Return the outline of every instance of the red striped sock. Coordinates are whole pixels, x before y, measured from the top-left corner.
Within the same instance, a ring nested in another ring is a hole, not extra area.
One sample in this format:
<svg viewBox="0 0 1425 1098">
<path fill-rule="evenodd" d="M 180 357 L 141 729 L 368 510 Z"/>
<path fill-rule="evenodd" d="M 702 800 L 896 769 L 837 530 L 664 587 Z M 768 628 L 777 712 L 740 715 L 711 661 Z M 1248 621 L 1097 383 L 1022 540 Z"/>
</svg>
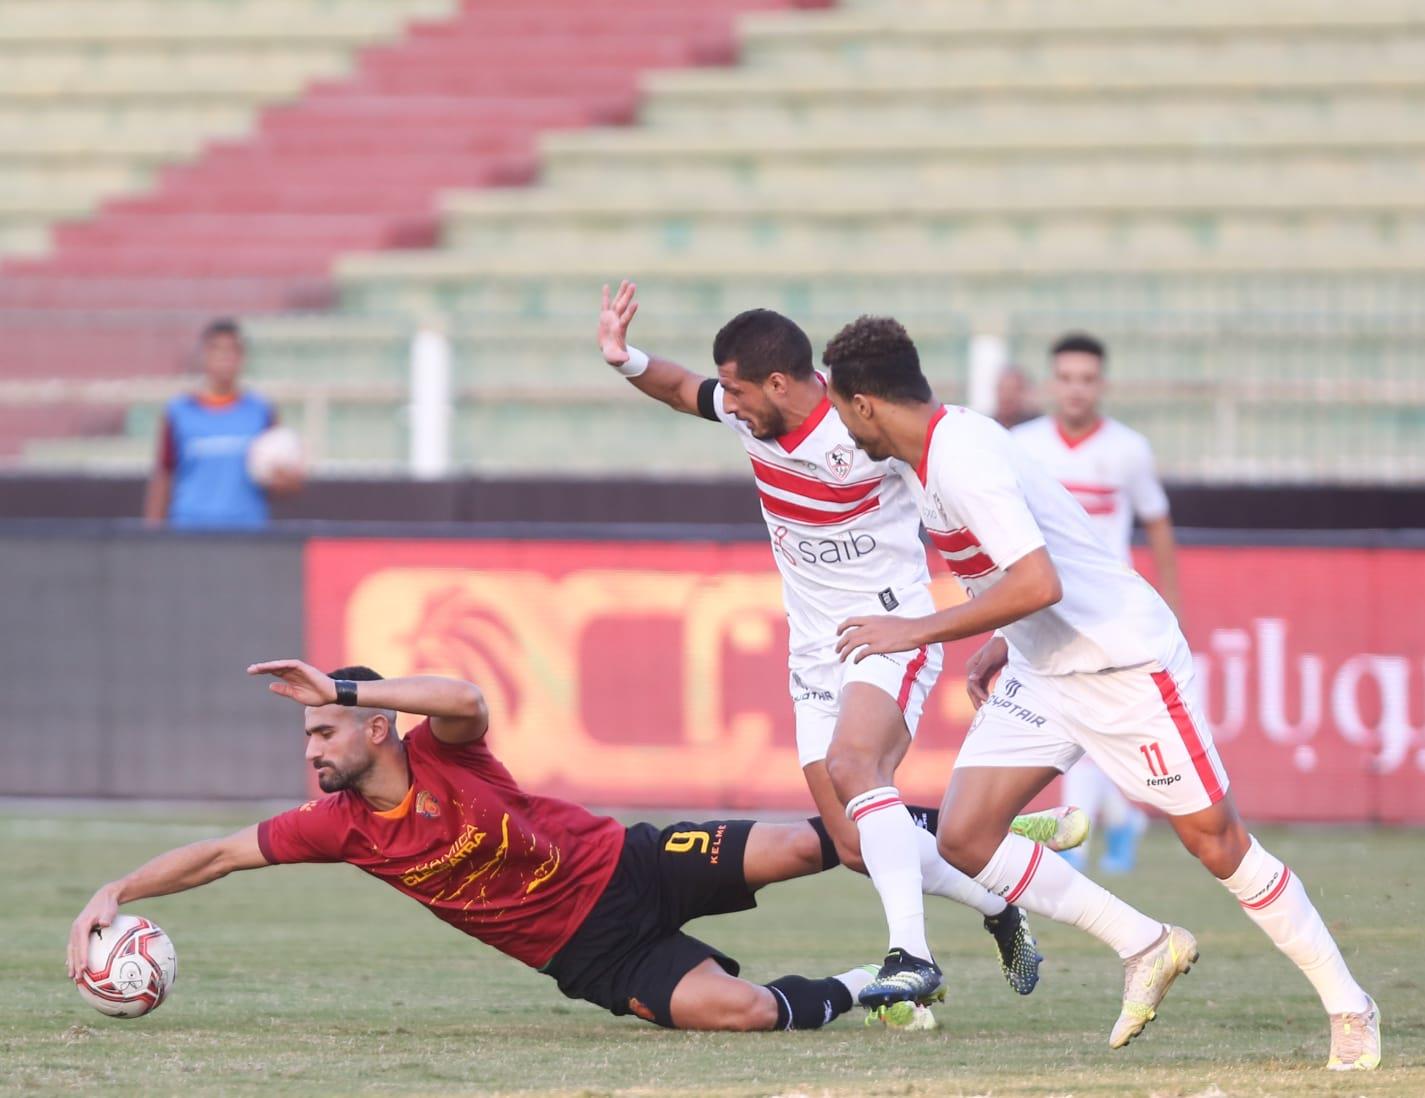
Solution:
<svg viewBox="0 0 1425 1098">
<path fill-rule="evenodd" d="M 869 790 L 851 799 L 847 806 L 847 816 L 857 825 L 862 859 L 880 897 L 886 916 L 889 934 L 889 948 L 899 948 L 920 959 L 931 959 L 925 931 L 923 904 L 923 884 L 917 828 L 896 787 L 886 786 Z"/>
<path fill-rule="evenodd" d="M 1296 964 L 1315 988 L 1328 1014 L 1366 1010 L 1366 994 L 1350 973 L 1336 943 L 1312 903 L 1301 881 L 1279 860 L 1263 849 L 1254 836 L 1247 852 L 1234 874 L 1221 883 L 1237 898 L 1245 914 Z"/>
<path fill-rule="evenodd" d="M 1162 933 L 1164 924 L 1145 916 L 1072 868 L 1057 854 L 1021 836 L 1009 834 L 976 879 L 987 889 L 1032 913 L 1076 926 L 1106 943 L 1125 959 L 1152 945 Z"/>
</svg>

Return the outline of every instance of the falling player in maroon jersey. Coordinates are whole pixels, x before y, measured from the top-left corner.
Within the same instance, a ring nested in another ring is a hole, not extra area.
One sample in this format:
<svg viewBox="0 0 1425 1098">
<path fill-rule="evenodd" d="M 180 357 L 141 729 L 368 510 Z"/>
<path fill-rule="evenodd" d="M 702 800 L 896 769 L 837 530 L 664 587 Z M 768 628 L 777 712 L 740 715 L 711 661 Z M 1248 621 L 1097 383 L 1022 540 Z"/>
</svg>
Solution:
<svg viewBox="0 0 1425 1098">
<path fill-rule="evenodd" d="M 402 891 L 448 924 L 553 977 L 564 994 L 671 1028 L 710 1030 L 815 1029 L 850 1009 L 870 975 L 864 968 L 817 980 L 791 974 L 761 985 L 737 978 L 738 962 L 680 930 L 692 918 L 752 908 L 758 888 L 836 865 L 834 846 L 820 820 L 786 824 L 733 820 L 627 827 L 571 803 L 522 791 L 485 742 L 489 712 L 478 686 L 432 675 L 385 680 L 368 668 L 352 667 L 327 675 L 298 660 L 253 664 L 249 674 L 275 676 L 272 691 L 305 707 L 306 756 L 328 795 L 219 839 L 200 841 L 166 853 L 98 890 L 73 923 L 67 954 L 71 980 L 81 972 L 90 930 L 111 924 L 121 904 L 195 888 L 236 871 L 283 863 L 346 862 Z M 398 711 L 427 717 L 402 739 L 394 728 Z"/>
</svg>

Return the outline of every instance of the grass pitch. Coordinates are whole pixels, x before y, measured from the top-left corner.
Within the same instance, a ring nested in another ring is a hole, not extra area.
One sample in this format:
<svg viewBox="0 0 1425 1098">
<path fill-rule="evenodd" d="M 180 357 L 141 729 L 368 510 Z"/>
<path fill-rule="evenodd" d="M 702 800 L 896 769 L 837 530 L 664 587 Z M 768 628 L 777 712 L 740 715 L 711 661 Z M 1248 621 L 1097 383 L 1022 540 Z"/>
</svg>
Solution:
<svg viewBox="0 0 1425 1098">
<path fill-rule="evenodd" d="M 1117 1009 L 1121 968 L 1108 950 L 1078 932 L 1035 921 L 1046 961 L 1039 991 L 1021 1000 L 1004 985 L 976 915 L 929 900 L 932 936 L 952 987 L 937 1033 L 902 1034 L 867 1030 L 852 1015 L 817 1033 L 737 1035 L 674 1034 L 561 997 L 551 981 L 453 931 L 393 891 L 347 867 L 279 867 L 236 875 L 207 888 L 129 908 L 158 921 L 175 940 L 181 964 L 173 995 L 153 1016 L 135 1021 L 110 1020 L 85 1005 L 63 977 L 63 948 L 68 925 L 95 886 L 168 847 L 228 830 L 256 817 L 183 812 L 164 818 L 104 808 L 91 815 L 44 816 L 12 807 L 0 816 L 0 967 L 5 991 L 0 1018 L 0 1089 L 7 1093 L 202 1094 L 936 1095 L 1145 1096 L 1425 1096 L 1425 997 L 1420 970 L 1424 908 L 1419 833 L 1348 830 L 1262 830 L 1261 836 L 1304 880 L 1385 1019 L 1385 1067 L 1371 1076 L 1326 1073 L 1327 1023 L 1309 986 L 1161 828 L 1149 835 L 1140 871 L 1114 885 L 1127 900 L 1195 931 L 1203 960 L 1171 993 L 1153 1026 L 1128 1049 L 1112 1053 L 1105 1041 Z M 747 976 L 763 981 L 788 972 L 823 974 L 877 958 L 884 936 L 870 882 L 841 870 L 766 890 L 758 911 L 694 923 L 691 930 L 741 959 Z"/>
</svg>

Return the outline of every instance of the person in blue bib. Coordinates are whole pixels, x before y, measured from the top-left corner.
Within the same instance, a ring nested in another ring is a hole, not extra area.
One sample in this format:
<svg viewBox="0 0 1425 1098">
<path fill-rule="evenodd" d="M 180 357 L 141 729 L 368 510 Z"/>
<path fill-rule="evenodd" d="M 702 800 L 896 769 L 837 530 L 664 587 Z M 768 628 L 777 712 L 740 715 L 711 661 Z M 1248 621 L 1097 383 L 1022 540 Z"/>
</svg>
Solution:
<svg viewBox="0 0 1425 1098">
<path fill-rule="evenodd" d="M 201 389 L 172 398 L 166 406 L 159 432 L 158 455 L 145 498 L 144 517 L 151 524 L 193 529 L 253 529 L 265 526 L 269 518 L 268 493 L 294 491 L 301 483 L 300 473 L 283 470 L 265 486 L 254 481 L 247 468 L 248 451 L 254 439 L 277 422 L 276 408 L 262 397 L 239 387 L 245 348 L 240 328 L 233 320 L 219 319 L 207 324 L 200 338 Z"/>
</svg>

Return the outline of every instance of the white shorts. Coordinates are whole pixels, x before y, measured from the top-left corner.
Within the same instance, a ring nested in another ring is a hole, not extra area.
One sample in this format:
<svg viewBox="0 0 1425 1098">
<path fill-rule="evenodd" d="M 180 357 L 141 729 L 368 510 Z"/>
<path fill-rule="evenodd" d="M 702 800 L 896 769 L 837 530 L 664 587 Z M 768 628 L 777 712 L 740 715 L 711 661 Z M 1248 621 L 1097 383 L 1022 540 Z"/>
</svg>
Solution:
<svg viewBox="0 0 1425 1098">
<path fill-rule="evenodd" d="M 828 649 L 811 659 L 799 658 L 792 665 L 789 675 L 789 688 L 794 706 L 799 763 L 803 767 L 826 758 L 839 714 L 841 690 L 849 683 L 864 682 L 878 687 L 895 700 L 904 716 L 907 730 L 914 737 L 927 697 L 939 676 L 943 660 L 942 646 L 935 644 L 911 652 L 869 655 L 859 663 L 841 662 L 833 649 Z"/>
<path fill-rule="evenodd" d="M 1127 797 L 1176 817 L 1204 810 L 1222 799 L 1230 784 L 1206 723 L 1192 700 L 1192 656 L 1183 642 L 1166 665 L 1155 663 L 1110 671 L 1052 676 L 1040 675 L 1011 660 L 985 705 L 979 709 L 956 761 L 956 767 L 1052 767 L 1065 772 L 1086 753 Z"/>
</svg>

